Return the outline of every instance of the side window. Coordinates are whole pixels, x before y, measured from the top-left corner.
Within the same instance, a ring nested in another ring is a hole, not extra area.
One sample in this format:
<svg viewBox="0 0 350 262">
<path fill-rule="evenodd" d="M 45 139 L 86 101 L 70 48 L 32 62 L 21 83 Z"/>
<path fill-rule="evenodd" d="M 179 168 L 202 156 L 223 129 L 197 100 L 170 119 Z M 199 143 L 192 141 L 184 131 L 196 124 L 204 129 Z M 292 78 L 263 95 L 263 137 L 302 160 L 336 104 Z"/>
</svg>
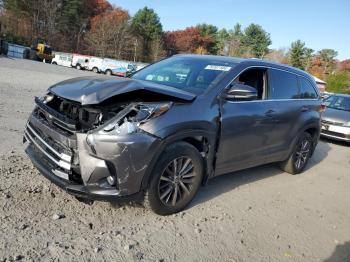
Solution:
<svg viewBox="0 0 350 262">
<path fill-rule="evenodd" d="M 257 91 L 258 96 L 258 100 L 266 99 L 266 86 L 267 88 L 266 81 L 266 69 L 258 68 L 252 68 L 254 69 L 249 69 L 240 74 L 234 81 L 241 84 L 247 85 L 256 89 Z"/>
<path fill-rule="evenodd" d="M 284 71 L 272 69 L 269 69 L 269 84 L 270 88 L 269 97 L 271 99 L 294 99 L 298 98 L 298 80 L 296 75 Z"/>
<path fill-rule="evenodd" d="M 318 97 L 318 96 L 314 88 L 310 82 L 304 78 L 303 77 L 299 77 L 300 83 L 300 92 L 299 97 L 303 99 L 313 99 Z"/>
</svg>

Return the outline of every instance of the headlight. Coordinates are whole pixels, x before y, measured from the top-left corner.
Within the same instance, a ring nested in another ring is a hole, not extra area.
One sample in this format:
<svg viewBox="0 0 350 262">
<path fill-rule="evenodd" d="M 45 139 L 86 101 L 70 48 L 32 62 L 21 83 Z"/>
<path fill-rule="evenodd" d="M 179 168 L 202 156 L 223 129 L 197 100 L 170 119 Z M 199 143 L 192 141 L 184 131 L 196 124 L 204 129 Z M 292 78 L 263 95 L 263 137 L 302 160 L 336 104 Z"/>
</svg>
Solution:
<svg viewBox="0 0 350 262">
<path fill-rule="evenodd" d="M 111 122 L 102 129 L 106 132 L 109 132 L 115 130 L 118 135 L 122 135 L 134 133 L 138 130 L 138 126 L 143 123 L 149 120 L 157 117 L 163 114 L 169 110 L 173 103 L 169 102 L 170 103 L 143 103 L 135 105 L 122 119 L 117 119 Z"/>
<path fill-rule="evenodd" d="M 49 93 L 48 93 L 43 97 L 42 98 L 43 103 L 45 103 L 45 104 L 53 100 L 54 96 L 53 94 Z"/>
</svg>

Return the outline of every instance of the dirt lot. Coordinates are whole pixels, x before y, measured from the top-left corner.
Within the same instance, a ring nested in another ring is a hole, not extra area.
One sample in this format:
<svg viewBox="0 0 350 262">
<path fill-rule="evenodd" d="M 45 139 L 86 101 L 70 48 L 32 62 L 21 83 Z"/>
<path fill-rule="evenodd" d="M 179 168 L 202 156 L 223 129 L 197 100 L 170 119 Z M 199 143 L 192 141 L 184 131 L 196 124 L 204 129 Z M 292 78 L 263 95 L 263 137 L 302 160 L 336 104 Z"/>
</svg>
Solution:
<svg viewBox="0 0 350 262">
<path fill-rule="evenodd" d="M 294 261 L 350 261 L 350 147 L 344 144 L 325 141 L 320 142 L 306 172 L 300 175 L 294 176 L 281 172 L 276 165 L 269 165 L 230 174 L 211 180 L 207 186 L 202 188 L 190 207 L 179 214 L 167 217 L 160 217 L 136 205 L 114 207 L 107 203 L 97 202 L 91 206 L 80 203 L 42 177 L 32 166 L 23 151 L 22 135 L 25 122 L 33 106 L 33 97 L 44 93 L 47 87 L 59 81 L 76 76 L 88 75 L 92 73 L 34 62 L 21 60 L 12 60 L 0 57 L 0 244 L 0 261 L 22 260 L 27 261 Z"/>
</svg>

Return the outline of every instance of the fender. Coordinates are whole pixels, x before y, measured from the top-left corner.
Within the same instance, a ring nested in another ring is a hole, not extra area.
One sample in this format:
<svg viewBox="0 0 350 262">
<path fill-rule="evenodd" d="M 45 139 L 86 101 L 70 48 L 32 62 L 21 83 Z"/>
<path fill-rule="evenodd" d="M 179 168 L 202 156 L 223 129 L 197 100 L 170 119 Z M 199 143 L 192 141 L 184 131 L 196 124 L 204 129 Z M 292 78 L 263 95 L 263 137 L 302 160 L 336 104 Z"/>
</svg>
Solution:
<svg viewBox="0 0 350 262">
<path fill-rule="evenodd" d="M 175 142 L 180 141 L 186 141 L 185 138 L 192 138 L 201 137 L 205 138 L 208 143 L 208 151 L 204 157 L 205 160 L 204 167 L 205 172 L 203 182 L 204 183 L 213 175 L 214 171 L 214 160 L 216 148 L 217 133 L 198 129 L 192 129 L 190 130 L 184 130 L 180 132 L 170 135 L 162 140 L 150 164 L 147 169 L 143 178 L 141 186 L 141 190 L 146 190 L 155 165 L 163 152 L 167 147 Z"/>
</svg>

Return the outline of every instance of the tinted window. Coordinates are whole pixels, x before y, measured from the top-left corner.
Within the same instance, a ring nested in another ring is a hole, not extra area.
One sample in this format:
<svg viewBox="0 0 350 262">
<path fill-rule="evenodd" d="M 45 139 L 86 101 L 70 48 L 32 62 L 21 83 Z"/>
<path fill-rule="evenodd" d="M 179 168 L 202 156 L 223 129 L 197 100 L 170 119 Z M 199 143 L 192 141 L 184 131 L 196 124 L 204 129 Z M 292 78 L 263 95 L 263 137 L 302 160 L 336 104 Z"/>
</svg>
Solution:
<svg viewBox="0 0 350 262">
<path fill-rule="evenodd" d="M 301 98 L 308 99 L 317 98 L 318 96 L 313 86 L 309 81 L 302 77 L 300 77 L 300 93 L 299 97 Z"/>
<path fill-rule="evenodd" d="M 269 81 L 270 91 L 269 98 L 274 99 L 289 99 L 298 98 L 298 87 L 297 76 L 293 74 L 286 72 L 278 70 L 271 69 L 270 71 L 269 69 Z"/>
</svg>

